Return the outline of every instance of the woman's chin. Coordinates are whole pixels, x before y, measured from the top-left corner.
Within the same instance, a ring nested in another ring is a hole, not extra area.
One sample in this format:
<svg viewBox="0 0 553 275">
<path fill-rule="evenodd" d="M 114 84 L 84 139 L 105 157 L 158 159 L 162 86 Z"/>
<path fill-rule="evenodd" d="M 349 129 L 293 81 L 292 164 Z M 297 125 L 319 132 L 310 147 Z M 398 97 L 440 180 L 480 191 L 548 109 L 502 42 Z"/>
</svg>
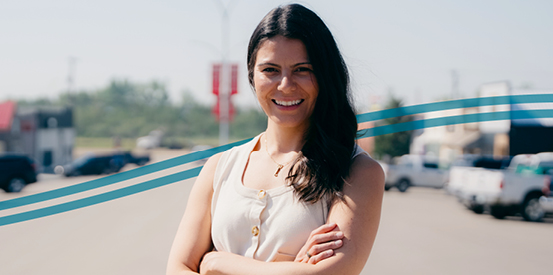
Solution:
<svg viewBox="0 0 553 275">
<path fill-rule="evenodd" d="M 308 124 L 309 124 L 307 119 L 290 118 L 282 117 L 271 117 L 271 120 L 276 126 L 284 128 L 307 128 Z"/>
</svg>

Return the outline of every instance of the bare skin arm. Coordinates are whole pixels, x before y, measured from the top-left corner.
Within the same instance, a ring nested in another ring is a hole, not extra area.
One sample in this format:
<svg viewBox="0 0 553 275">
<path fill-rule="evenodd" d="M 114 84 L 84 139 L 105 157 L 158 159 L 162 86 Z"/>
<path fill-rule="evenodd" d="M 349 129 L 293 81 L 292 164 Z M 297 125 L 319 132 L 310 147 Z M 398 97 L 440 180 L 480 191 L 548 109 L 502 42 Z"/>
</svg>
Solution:
<svg viewBox="0 0 553 275">
<path fill-rule="evenodd" d="M 201 274 L 256 275 L 261 274 L 267 275 L 278 274 L 359 274 L 363 268 L 370 253 L 375 239 L 380 219 L 381 206 L 384 187 L 384 174 L 379 164 L 367 156 L 361 155 L 354 160 L 351 174 L 344 188 L 345 201 L 336 201 L 331 208 L 328 219 L 328 223 L 336 223 L 339 230 L 344 234 L 342 247 L 335 249 L 335 255 L 313 265 L 300 262 L 264 262 L 225 252 L 210 252 L 204 256 L 200 268 Z"/>
<path fill-rule="evenodd" d="M 213 192 L 213 179 L 216 167 L 221 155 L 217 154 L 212 157 L 207 161 L 199 175 L 190 193 L 186 209 L 175 237 L 169 257 L 166 274 L 198 274 L 200 261 L 205 254 L 212 250 L 211 233 L 211 203 Z"/>
</svg>

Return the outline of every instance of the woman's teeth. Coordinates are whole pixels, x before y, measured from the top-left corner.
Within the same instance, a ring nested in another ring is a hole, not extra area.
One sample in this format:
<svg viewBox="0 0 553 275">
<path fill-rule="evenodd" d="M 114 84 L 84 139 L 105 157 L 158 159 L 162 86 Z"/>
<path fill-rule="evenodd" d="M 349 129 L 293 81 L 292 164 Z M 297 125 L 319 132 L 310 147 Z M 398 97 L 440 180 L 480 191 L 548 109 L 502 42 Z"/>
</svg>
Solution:
<svg viewBox="0 0 553 275">
<path fill-rule="evenodd" d="M 287 101 L 283 101 L 275 100 L 275 103 L 282 106 L 291 106 L 296 105 L 302 102 L 302 100 Z"/>
</svg>

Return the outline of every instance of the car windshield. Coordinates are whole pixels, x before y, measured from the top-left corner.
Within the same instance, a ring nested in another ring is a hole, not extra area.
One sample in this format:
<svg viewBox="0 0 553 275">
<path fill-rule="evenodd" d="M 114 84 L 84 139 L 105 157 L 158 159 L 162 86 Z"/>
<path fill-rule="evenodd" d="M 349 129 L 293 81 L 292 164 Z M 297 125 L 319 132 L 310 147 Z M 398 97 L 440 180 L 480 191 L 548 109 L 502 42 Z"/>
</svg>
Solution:
<svg viewBox="0 0 553 275">
<path fill-rule="evenodd" d="M 90 159 L 95 156 L 93 154 L 89 153 L 73 161 L 73 165 L 76 166 L 80 166 L 84 164 Z"/>
</svg>

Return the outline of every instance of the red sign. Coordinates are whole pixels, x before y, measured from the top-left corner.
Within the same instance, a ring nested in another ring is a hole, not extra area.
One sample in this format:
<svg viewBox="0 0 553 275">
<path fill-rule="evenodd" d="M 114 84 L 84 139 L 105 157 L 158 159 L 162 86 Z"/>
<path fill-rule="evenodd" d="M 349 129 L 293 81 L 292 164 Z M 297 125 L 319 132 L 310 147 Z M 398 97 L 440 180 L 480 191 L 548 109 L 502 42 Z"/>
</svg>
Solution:
<svg viewBox="0 0 553 275">
<path fill-rule="evenodd" d="M 231 95 L 237 94 L 238 92 L 238 65 L 236 64 L 232 64 L 231 69 Z"/>
<path fill-rule="evenodd" d="M 217 102 L 212 111 L 218 120 L 220 119 L 220 96 L 224 93 L 220 93 L 220 89 L 225 89 L 225 87 L 221 87 L 221 77 L 223 69 L 221 64 L 213 64 L 213 86 L 212 90 L 213 94 L 217 95 Z M 229 121 L 231 121 L 235 113 L 234 108 L 230 99 L 230 96 L 238 93 L 238 65 L 233 63 L 230 67 L 230 95 L 228 95 L 229 111 Z"/>
<path fill-rule="evenodd" d="M 213 94 L 218 95 L 219 95 L 220 84 L 221 66 L 222 68 L 221 64 L 213 64 L 213 79 L 212 83 L 213 87 L 212 90 Z"/>
</svg>

